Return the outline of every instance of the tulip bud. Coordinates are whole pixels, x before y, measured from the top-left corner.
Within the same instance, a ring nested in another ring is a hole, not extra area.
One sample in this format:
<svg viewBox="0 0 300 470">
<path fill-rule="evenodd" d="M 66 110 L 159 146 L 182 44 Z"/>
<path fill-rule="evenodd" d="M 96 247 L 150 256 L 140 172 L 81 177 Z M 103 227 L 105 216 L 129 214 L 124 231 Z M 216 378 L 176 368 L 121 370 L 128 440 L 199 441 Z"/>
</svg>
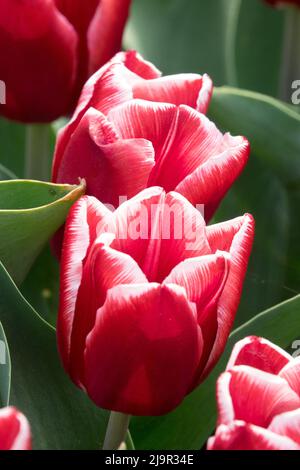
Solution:
<svg viewBox="0 0 300 470">
<path fill-rule="evenodd" d="M 217 383 L 218 421 L 218 425 L 215 436 L 208 440 L 208 450 L 300 450 L 300 357 L 295 359 L 280 348 L 263 338 L 249 337 L 235 344 L 226 372 L 221 375 Z"/>
<path fill-rule="evenodd" d="M 161 415 L 174 409 L 207 375 L 221 355 L 230 332 L 238 305 L 253 239 L 254 225 L 252 217 L 248 215 L 214 226 L 206 227 L 203 217 L 184 197 L 174 192 L 166 194 L 162 188 L 154 187 L 145 190 L 112 212 L 92 196 L 84 196 L 72 207 L 66 225 L 61 264 L 60 301 L 57 330 L 59 349 L 65 369 L 75 383 L 85 391 L 98 406 L 131 415 Z"/>
<path fill-rule="evenodd" d="M 27 420 L 24 415 L 14 408 L 12 407 L 8 407 L 0 410 L 0 450 L 31 450 L 31 441 L 30 428 Z"/>
<path fill-rule="evenodd" d="M 9 118 L 26 122 L 49 122 L 72 111 L 76 103 L 82 87 L 87 78 L 112 56 L 120 47 L 122 35 L 129 9 L 130 0 L 0 0 L 0 78 L 6 85 L 6 105 L 0 107 L 0 113 Z"/>
</svg>

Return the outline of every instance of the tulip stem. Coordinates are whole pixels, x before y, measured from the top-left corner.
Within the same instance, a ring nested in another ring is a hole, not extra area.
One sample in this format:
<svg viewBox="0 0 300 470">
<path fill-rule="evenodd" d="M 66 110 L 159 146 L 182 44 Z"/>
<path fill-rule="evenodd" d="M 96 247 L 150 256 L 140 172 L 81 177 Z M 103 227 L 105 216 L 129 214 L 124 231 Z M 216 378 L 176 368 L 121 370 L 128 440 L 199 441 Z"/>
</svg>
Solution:
<svg viewBox="0 0 300 470">
<path fill-rule="evenodd" d="M 26 130 L 26 141 L 25 164 L 25 178 L 29 179 L 45 181 L 49 181 L 50 177 L 50 162 L 49 158 L 50 150 L 50 126 L 45 124 L 33 124 L 31 125 L 27 125 Z"/>
<path fill-rule="evenodd" d="M 117 450 L 120 446 L 126 439 L 130 419 L 130 415 L 112 411 L 110 415 L 103 447 L 103 450 Z"/>
<path fill-rule="evenodd" d="M 284 101 L 291 102 L 291 98 L 293 91 L 293 82 L 300 79 L 300 8 L 291 6 L 285 8 L 285 23 L 284 38 L 282 56 L 281 72 L 279 97 Z"/>
</svg>

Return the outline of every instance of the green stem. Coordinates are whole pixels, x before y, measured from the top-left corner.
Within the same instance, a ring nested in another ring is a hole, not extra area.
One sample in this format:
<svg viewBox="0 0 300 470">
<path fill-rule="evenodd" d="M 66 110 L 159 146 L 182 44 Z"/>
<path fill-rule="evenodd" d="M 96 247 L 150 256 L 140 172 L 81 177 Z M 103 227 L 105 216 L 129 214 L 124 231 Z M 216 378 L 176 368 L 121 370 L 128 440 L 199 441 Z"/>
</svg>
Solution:
<svg viewBox="0 0 300 470">
<path fill-rule="evenodd" d="M 130 419 L 130 416 L 125 414 L 112 411 L 110 415 L 103 447 L 103 450 L 117 450 L 124 441 L 125 441 Z"/>
<path fill-rule="evenodd" d="M 34 124 L 26 126 L 26 143 L 25 166 L 25 178 L 29 179 L 45 181 L 49 181 L 50 177 L 50 163 L 49 159 L 50 149 L 49 150 L 50 142 L 50 129 L 49 125 L 39 124 Z"/>
<path fill-rule="evenodd" d="M 293 91 L 292 86 L 293 82 L 300 79 L 300 8 L 290 7 L 286 7 L 285 12 L 285 25 L 283 51 L 281 68 L 280 87 L 279 96 L 283 101 L 291 102 L 291 96 Z"/>
<path fill-rule="evenodd" d="M 128 430 L 127 432 L 125 441 L 126 445 L 126 450 L 135 450 L 134 442 L 133 441 L 130 431 Z"/>
</svg>

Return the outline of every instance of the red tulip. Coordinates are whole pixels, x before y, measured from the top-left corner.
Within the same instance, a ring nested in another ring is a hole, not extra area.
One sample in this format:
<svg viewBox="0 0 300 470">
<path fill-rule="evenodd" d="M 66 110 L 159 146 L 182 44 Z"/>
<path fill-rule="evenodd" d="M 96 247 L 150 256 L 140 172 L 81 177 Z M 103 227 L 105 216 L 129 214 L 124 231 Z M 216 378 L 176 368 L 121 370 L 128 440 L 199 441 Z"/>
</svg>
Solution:
<svg viewBox="0 0 300 470">
<path fill-rule="evenodd" d="M 12 119 L 27 122 L 49 122 L 72 111 L 75 105 L 82 87 L 87 78 L 112 56 L 120 47 L 123 29 L 128 15 L 130 0 L 0 0 L 0 79 L 6 83 L 6 105 L 0 107 L 0 113 Z"/>
<path fill-rule="evenodd" d="M 31 441 L 30 428 L 27 420 L 24 415 L 14 408 L 12 407 L 8 407 L 0 410 L 0 450 L 31 450 Z"/>
<path fill-rule="evenodd" d="M 95 196 L 104 203 L 118 207 L 121 196 L 132 197 L 144 188 L 155 185 L 161 186 L 167 191 L 175 190 L 188 198 L 193 205 L 205 204 L 205 220 L 210 219 L 223 197 L 245 166 L 249 152 L 249 144 L 244 137 L 233 137 L 229 134 L 224 135 L 203 114 L 207 109 L 212 91 L 212 83 L 208 75 L 185 74 L 162 77 L 155 67 L 141 58 L 135 51 L 119 54 L 91 78 L 84 87 L 80 102 L 71 122 L 60 133 L 56 149 L 53 170 L 53 181 L 63 183 L 77 183 L 79 177 L 85 179 L 87 184 L 87 194 Z"/>
<path fill-rule="evenodd" d="M 300 6 L 300 0 L 264 0 L 271 5 L 276 6 L 293 5 L 295 5 Z"/>
<path fill-rule="evenodd" d="M 221 375 L 217 382 L 218 420 L 216 435 L 208 440 L 208 450 L 300 450 L 300 357 L 295 359 L 283 350 L 264 339 L 255 337 L 248 337 L 235 345 L 226 372 Z"/>
<path fill-rule="evenodd" d="M 135 415 L 161 415 L 175 408 L 191 390 L 201 382 L 215 364 L 223 350 L 232 326 L 239 301 L 253 239 L 254 225 L 252 217 L 248 215 L 215 226 L 207 227 L 200 213 L 182 196 L 174 192 L 166 194 L 162 188 L 154 187 L 145 190 L 132 199 L 122 204 L 115 212 L 111 212 L 94 197 L 84 196 L 72 207 L 66 225 L 61 265 L 60 303 L 57 329 L 59 349 L 64 366 L 74 382 L 88 393 L 91 398 L 99 407 Z"/>
</svg>

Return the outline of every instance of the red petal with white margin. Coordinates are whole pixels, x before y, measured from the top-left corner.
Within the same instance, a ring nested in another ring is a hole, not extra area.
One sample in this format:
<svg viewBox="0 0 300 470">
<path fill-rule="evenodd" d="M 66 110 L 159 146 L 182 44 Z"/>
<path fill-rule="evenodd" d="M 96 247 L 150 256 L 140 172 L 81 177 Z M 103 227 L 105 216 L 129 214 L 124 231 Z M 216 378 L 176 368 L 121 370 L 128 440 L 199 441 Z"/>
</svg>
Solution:
<svg viewBox="0 0 300 470">
<path fill-rule="evenodd" d="M 205 234 L 205 223 L 200 213 L 184 198 L 180 195 L 175 193 L 166 194 L 162 188 L 152 187 L 143 191 L 135 197 L 121 205 L 113 214 L 114 226 L 106 230 L 115 233 L 116 238 L 112 243 L 112 247 L 128 254 L 134 258 L 150 281 L 161 282 L 177 264 L 185 259 L 211 253 Z"/>
<path fill-rule="evenodd" d="M 30 427 L 28 422 L 25 416 L 13 407 L 8 407 L 0 410 L 0 450 L 31 450 L 31 438 Z"/>
<path fill-rule="evenodd" d="M 119 196 L 130 198 L 146 186 L 149 175 L 154 164 L 154 152 L 151 143 L 143 139 L 118 140 L 112 127 L 104 115 L 91 107 L 84 116 L 73 134 L 66 148 L 57 173 L 57 182 L 77 183 L 79 177 L 87 180 L 86 193 L 95 196 L 105 204 L 111 204 L 115 209 L 120 203 Z"/>
<path fill-rule="evenodd" d="M 278 375 L 277 374 L 292 360 L 292 357 L 282 349 L 265 339 L 253 336 L 250 336 L 236 343 L 233 349 L 231 356 L 227 365 L 227 370 L 237 365 L 245 365 L 253 367 L 263 371 Z"/>
<path fill-rule="evenodd" d="M 89 247 L 97 237 L 97 225 L 102 218 L 110 217 L 111 212 L 96 199 L 92 197 L 84 196 L 73 205 L 68 216 L 66 224 L 61 263 L 61 274 L 60 297 L 57 331 L 58 339 L 58 345 L 64 366 L 68 371 L 69 365 L 69 357 L 71 345 L 71 339 L 75 310 L 76 301 L 79 287 L 81 283 L 83 271 L 83 262 L 87 254 Z"/>
<path fill-rule="evenodd" d="M 232 327 L 241 296 L 243 284 L 247 269 L 248 262 L 252 247 L 254 235 L 254 221 L 251 215 L 247 214 L 241 217 L 223 223 L 207 227 L 206 231 L 209 244 L 213 253 L 218 250 L 227 251 L 230 255 L 230 268 L 228 277 L 222 293 L 219 300 L 217 317 L 218 327 L 216 339 L 202 377 L 205 377 L 216 363 L 223 351 Z"/>
<path fill-rule="evenodd" d="M 296 394 L 289 386 L 285 380 L 275 375 L 247 366 L 236 366 L 232 369 L 222 374 L 219 378 L 217 384 L 218 420 L 218 424 L 229 424 L 235 420 L 240 420 L 263 427 L 267 428 L 275 416 L 282 413 L 296 409 L 300 407 L 300 398 Z"/>
<path fill-rule="evenodd" d="M 300 357 L 296 357 L 298 358 L 293 359 L 280 371 L 279 375 L 287 381 L 292 389 L 300 396 Z"/>
<path fill-rule="evenodd" d="M 244 145 L 244 140 L 239 137 L 233 138 L 227 134 L 223 135 L 211 121 L 204 115 L 187 106 L 180 106 L 173 110 L 168 111 L 175 116 L 167 138 L 160 134 L 159 142 L 162 138 L 165 142 L 164 148 L 158 150 L 154 140 L 153 144 L 156 151 L 156 164 L 149 179 L 149 184 L 155 184 L 160 185 L 168 191 L 176 189 L 179 183 L 200 167 L 202 167 L 212 159 L 214 160 L 208 167 L 207 175 L 216 182 L 217 178 L 214 164 L 217 157 L 225 152 L 229 154 L 240 153 Z M 234 160 L 241 158 L 236 155 Z M 228 165 L 229 158 L 222 157 L 226 159 Z M 206 201 L 195 201 L 202 203 Z"/>
<path fill-rule="evenodd" d="M 86 361 L 86 388 L 92 400 L 100 407 L 134 415 L 158 415 L 166 413 L 174 408 L 181 402 L 188 390 L 201 354 L 202 343 L 201 332 L 197 324 L 195 308 L 188 301 L 184 290 L 180 286 L 150 284 L 146 285 L 117 286 L 109 291 L 104 305 L 97 313 L 96 324 L 88 337 L 85 357 Z"/>
<path fill-rule="evenodd" d="M 183 104 L 195 109 L 203 113 L 205 113 L 208 107 L 212 92 L 213 87 L 211 79 L 206 75 L 203 76 L 195 74 L 179 74 L 177 75 L 167 76 L 150 80 L 141 80 L 134 85 L 133 90 L 133 97 L 137 99 L 141 99 L 155 102 L 170 103 L 178 106 Z"/>
<path fill-rule="evenodd" d="M 108 290 L 111 288 L 121 284 L 125 284 L 148 283 L 147 279 L 134 260 L 128 255 L 112 249 L 109 246 L 113 238 L 112 234 L 107 233 L 100 235 L 91 248 L 85 260 L 80 287 L 78 291 L 72 329 L 70 354 L 69 357 L 69 372 L 73 379 L 78 384 L 83 384 L 84 358 L 84 353 L 86 338 L 94 325 L 97 311 L 104 303 Z"/>
<path fill-rule="evenodd" d="M 188 299 L 196 303 L 197 307 L 197 311 L 198 323 L 201 328 L 204 343 L 202 355 L 193 384 L 193 388 L 198 385 L 201 374 L 208 358 L 215 340 L 217 329 L 217 308 L 219 299 L 225 285 L 230 267 L 230 260 L 227 254 L 220 252 L 214 255 L 211 255 L 185 260 L 174 268 L 164 282 L 166 284 L 170 282 L 180 285 L 187 291 Z"/>
<path fill-rule="evenodd" d="M 242 137 L 233 137 L 228 134 L 225 137 L 228 145 L 228 149 L 219 155 L 213 156 L 207 161 L 201 165 L 178 184 L 176 190 L 187 198 L 193 205 L 202 204 L 205 206 L 205 217 L 206 221 L 210 220 L 222 199 L 243 170 L 248 160 L 249 153 L 250 149 L 248 141 Z"/>
<path fill-rule="evenodd" d="M 280 436 L 266 429 L 246 423 L 242 421 L 235 421 L 229 425 L 220 425 L 217 429 L 215 436 L 210 438 L 208 441 L 207 450 L 258 450 L 299 450 L 299 446 L 293 441 L 283 436 Z"/>
<path fill-rule="evenodd" d="M 132 86 L 134 82 L 138 78 L 150 79 L 159 77 L 160 73 L 151 63 L 146 61 L 135 51 L 117 53 L 110 62 L 105 65 L 89 79 L 83 88 L 78 105 L 70 122 L 59 132 L 57 140 L 53 164 L 52 175 L 53 180 L 56 181 L 59 167 L 67 145 L 72 135 L 84 114 L 91 106 L 105 114 L 110 108 L 127 101 L 132 98 Z M 133 80 L 135 73 L 136 79 Z"/>
<path fill-rule="evenodd" d="M 291 439 L 298 444 L 298 448 L 300 449 L 300 408 L 286 413 L 281 414 L 275 417 L 271 423 L 269 427 L 270 430 L 282 436 L 285 436 Z"/>
</svg>

